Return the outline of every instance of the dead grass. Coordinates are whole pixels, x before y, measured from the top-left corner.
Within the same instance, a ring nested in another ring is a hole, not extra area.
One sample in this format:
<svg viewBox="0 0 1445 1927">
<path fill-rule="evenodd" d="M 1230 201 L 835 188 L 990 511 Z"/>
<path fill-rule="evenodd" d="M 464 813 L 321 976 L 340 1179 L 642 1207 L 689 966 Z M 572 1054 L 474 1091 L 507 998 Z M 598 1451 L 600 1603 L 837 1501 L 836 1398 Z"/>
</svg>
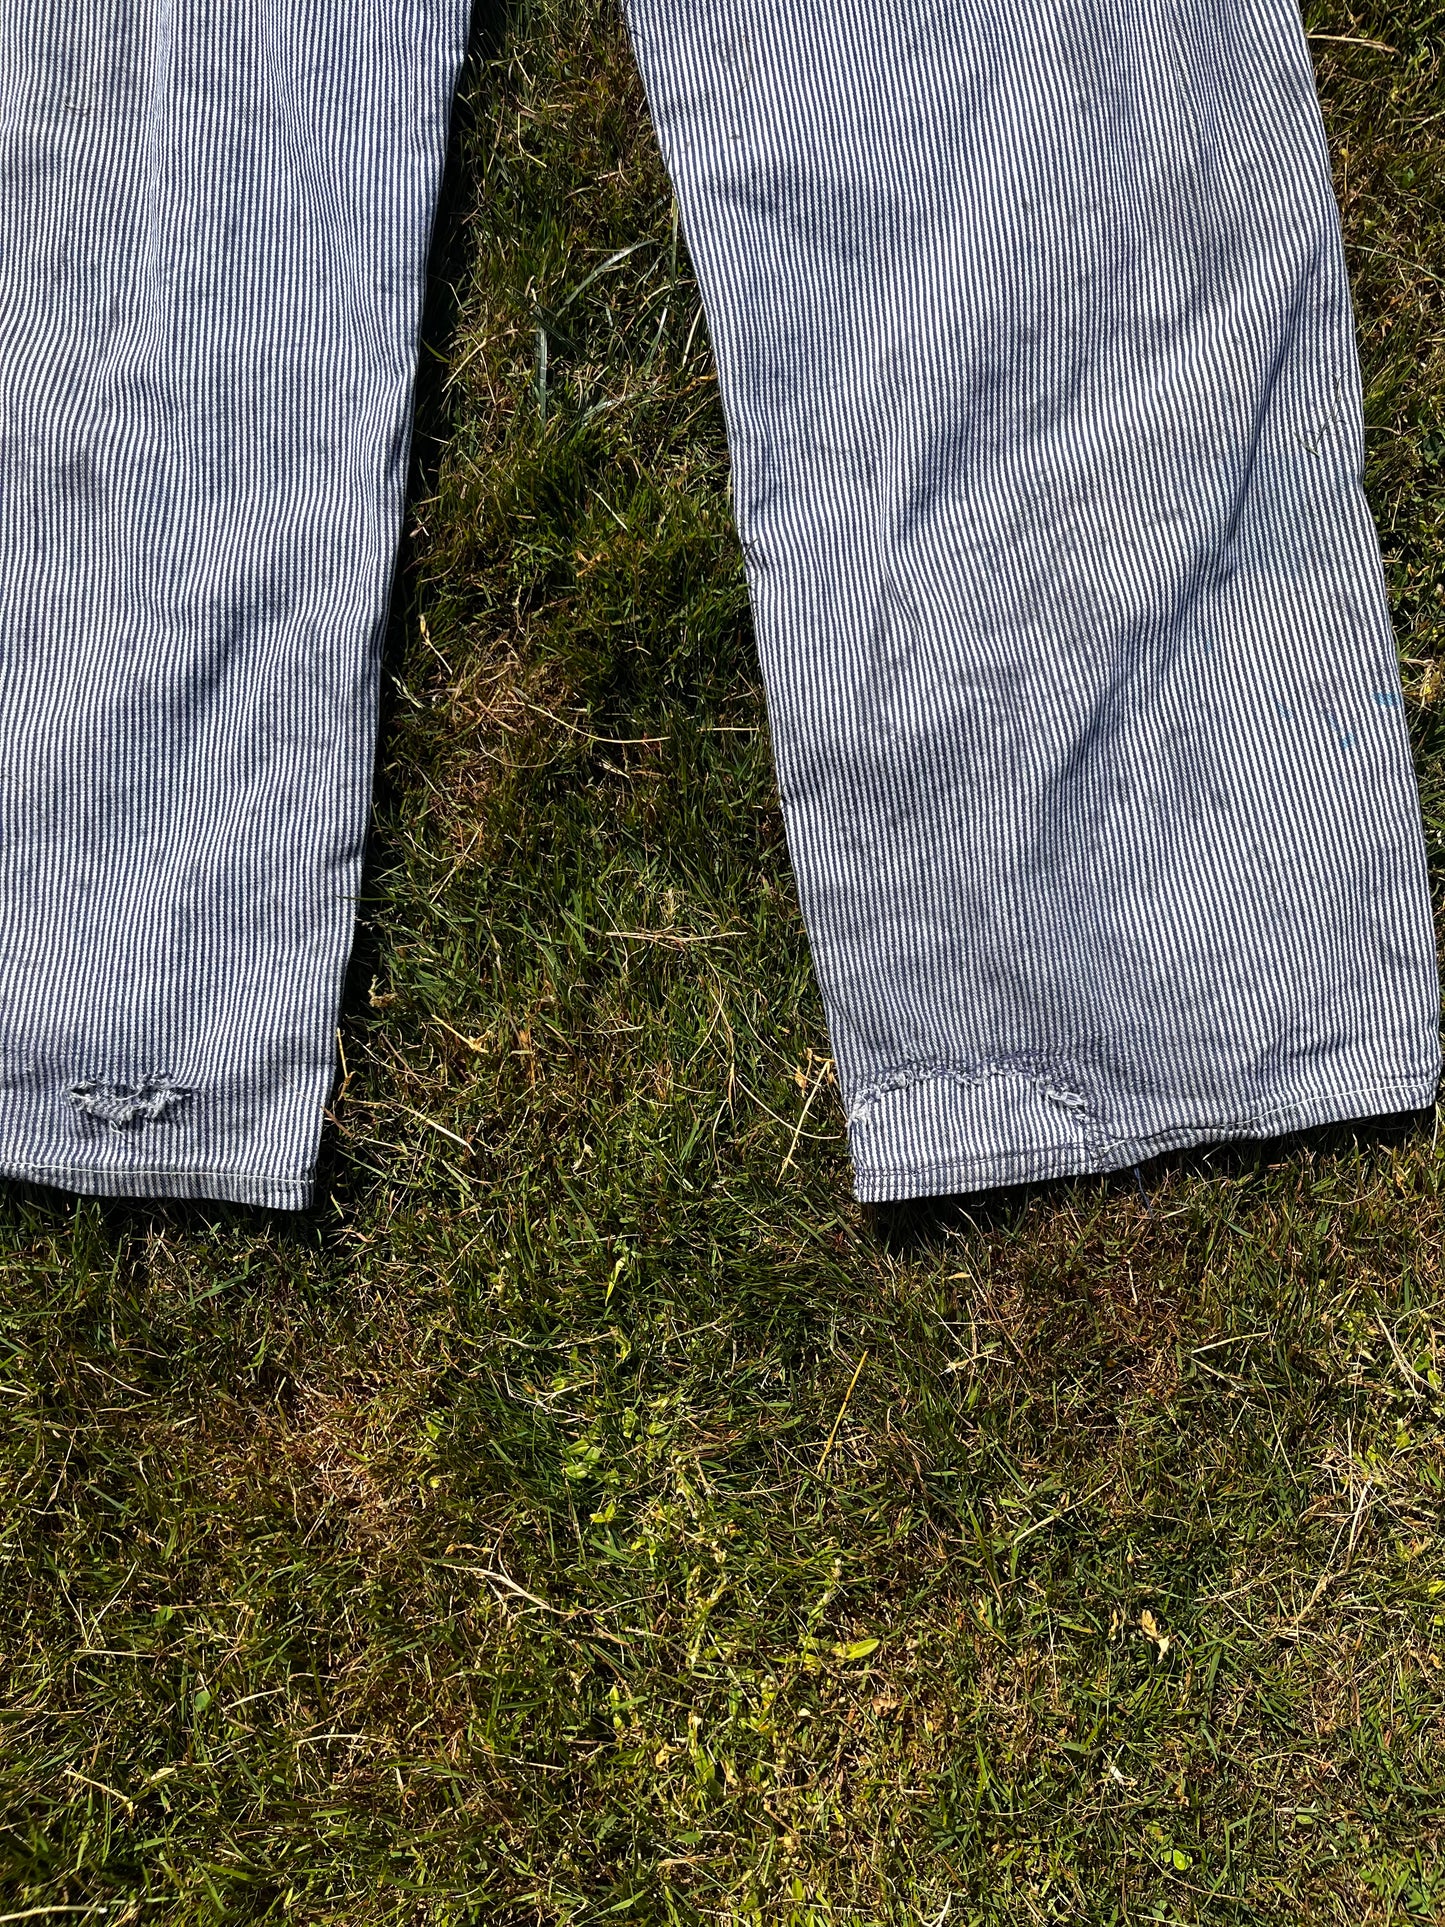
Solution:
<svg viewBox="0 0 1445 1927">
<path fill-rule="evenodd" d="M 11 1190 L 0 1214 L 0 1889 L 5 1917 L 132 1922 L 837 1923 L 1424 1922 L 1445 1916 L 1445 1404 L 1444 1155 L 1429 1122 L 1159 1163 L 1145 1174 L 879 1217 L 849 1203 L 839 1112 L 772 785 L 706 334 L 618 18 L 602 0 L 539 0 L 473 74 L 424 384 L 419 476 L 390 673 L 378 826 L 320 1206 L 299 1223 L 218 1207 L 140 1209 Z M 1445 287 L 1441 24 L 1423 4 L 1346 16 L 1311 7 L 1320 72 L 1348 224 L 1369 384 L 1370 489 L 1385 537 L 1437 884 L 1445 870 Z"/>
</svg>

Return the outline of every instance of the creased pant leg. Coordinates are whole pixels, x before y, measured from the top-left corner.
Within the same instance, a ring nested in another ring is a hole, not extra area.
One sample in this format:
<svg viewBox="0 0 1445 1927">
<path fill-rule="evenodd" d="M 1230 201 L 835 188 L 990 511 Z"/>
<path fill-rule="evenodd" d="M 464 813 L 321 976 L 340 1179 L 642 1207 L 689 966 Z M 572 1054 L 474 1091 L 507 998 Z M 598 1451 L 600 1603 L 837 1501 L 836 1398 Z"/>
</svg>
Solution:
<svg viewBox="0 0 1445 1927">
<path fill-rule="evenodd" d="M 0 10 L 0 1171 L 85 1191 L 304 1205 L 333 1072 L 336 1010 L 352 934 L 371 778 L 378 650 L 399 531 L 427 247 L 469 7 L 461 0 L 29 0 Z"/>
<path fill-rule="evenodd" d="M 1377 543 L 1364 500 L 1360 381 L 1340 231 L 1307 47 L 1292 0 L 679 0 L 629 0 L 633 38 L 698 271 L 715 346 L 785 818 L 848 1114 L 859 1198 L 887 1200 L 1119 1167 L 1168 1148 L 1428 1105 L 1439 1080 L 1439 994 L 1421 826 Z"/>
</svg>

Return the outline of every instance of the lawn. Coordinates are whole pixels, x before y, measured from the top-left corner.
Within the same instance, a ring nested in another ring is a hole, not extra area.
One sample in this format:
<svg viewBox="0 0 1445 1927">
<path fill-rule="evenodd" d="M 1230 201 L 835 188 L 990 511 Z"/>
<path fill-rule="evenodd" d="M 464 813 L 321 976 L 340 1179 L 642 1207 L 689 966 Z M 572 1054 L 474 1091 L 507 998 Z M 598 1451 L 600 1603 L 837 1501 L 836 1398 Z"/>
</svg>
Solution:
<svg viewBox="0 0 1445 1927">
<path fill-rule="evenodd" d="M 841 1115 L 778 816 L 706 330 L 617 12 L 609 0 L 538 0 L 477 38 L 436 250 L 407 535 L 388 656 L 376 824 L 318 1205 L 299 1219 L 220 1206 L 125 1206 L 12 1187 L 0 1197 L 0 1920 L 125 1923 L 856 1924 L 1435 1922 L 1445 1918 L 1445 1151 L 1430 1117 L 1207 1155 L 951 1207 L 868 1215 L 850 1201 Z M 1445 876 L 1445 29 L 1433 0 L 1314 0 L 1314 44 L 1360 309 L 1373 501 L 1385 544 L 1437 885 Z"/>
</svg>

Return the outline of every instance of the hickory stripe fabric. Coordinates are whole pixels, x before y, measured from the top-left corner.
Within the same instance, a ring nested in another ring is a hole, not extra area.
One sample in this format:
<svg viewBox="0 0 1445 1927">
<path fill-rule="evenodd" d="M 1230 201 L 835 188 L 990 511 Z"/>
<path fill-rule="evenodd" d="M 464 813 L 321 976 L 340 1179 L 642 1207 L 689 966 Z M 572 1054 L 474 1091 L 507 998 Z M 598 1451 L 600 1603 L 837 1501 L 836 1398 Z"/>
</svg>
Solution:
<svg viewBox="0 0 1445 1927">
<path fill-rule="evenodd" d="M 703 290 L 727 415 L 734 481 L 789 837 L 848 1113 L 859 1197 L 886 1200 L 1123 1166 L 1165 1149 L 1428 1105 L 1439 1080 L 1438 985 L 1419 815 L 1377 545 L 1363 497 L 1360 384 L 1339 229 L 1305 37 L 1289 0 L 629 0 L 632 33 Z"/>
<path fill-rule="evenodd" d="M 469 9 L 465 0 L 24 0 L 0 9 L 0 1171 L 90 1192 L 224 1198 L 291 1208 L 306 1203 L 335 1060 L 335 1015 L 352 932 L 371 776 L 378 649 L 399 530 L 427 245 Z"/>
<path fill-rule="evenodd" d="M 1301 26 L 1283 0 L 630 0 L 633 33 L 699 271 L 716 347 L 787 824 L 848 1109 L 859 1196 L 881 1200 L 1110 1167 L 1174 1146 L 1428 1104 L 1439 1076 L 1437 986 L 1418 813 L 1376 544 L 1362 496 L 1359 382 L 1336 215 Z M 304 1205 L 328 1092 L 370 786 L 378 645 L 398 532 L 427 241 L 468 7 L 454 0 L 31 0 L 0 11 L 0 1171 L 91 1191 Z"/>
</svg>

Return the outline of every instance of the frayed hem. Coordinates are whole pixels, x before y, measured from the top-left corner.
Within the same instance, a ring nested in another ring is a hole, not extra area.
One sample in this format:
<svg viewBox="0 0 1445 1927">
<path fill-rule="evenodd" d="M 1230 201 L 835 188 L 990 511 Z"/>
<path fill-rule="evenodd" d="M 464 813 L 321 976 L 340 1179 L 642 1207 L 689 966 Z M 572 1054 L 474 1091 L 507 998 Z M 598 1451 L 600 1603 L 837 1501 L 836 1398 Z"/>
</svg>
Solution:
<svg viewBox="0 0 1445 1927">
<path fill-rule="evenodd" d="M 868 1170 L 855 1165 L 854 1195 L 859 1203 L 901 1202 L 922 1198 L 977 1193 L 1010 1186 L 1115 1172 L 1173 1151 L 1240 1141 L 1260 1141 L 1330 1124 L 1434 1108 L 1439 1088 L 1439 1070 L 1434 1075 L 1333 1092 L 1259 1112 L 1244 1120 L 1200 1122 L 1175 1127 L 1158 1133 L 1100 1143 L 1025 1147 L 984 1157 L 949 1157 L 909 1165 Z"/>
</svg>

